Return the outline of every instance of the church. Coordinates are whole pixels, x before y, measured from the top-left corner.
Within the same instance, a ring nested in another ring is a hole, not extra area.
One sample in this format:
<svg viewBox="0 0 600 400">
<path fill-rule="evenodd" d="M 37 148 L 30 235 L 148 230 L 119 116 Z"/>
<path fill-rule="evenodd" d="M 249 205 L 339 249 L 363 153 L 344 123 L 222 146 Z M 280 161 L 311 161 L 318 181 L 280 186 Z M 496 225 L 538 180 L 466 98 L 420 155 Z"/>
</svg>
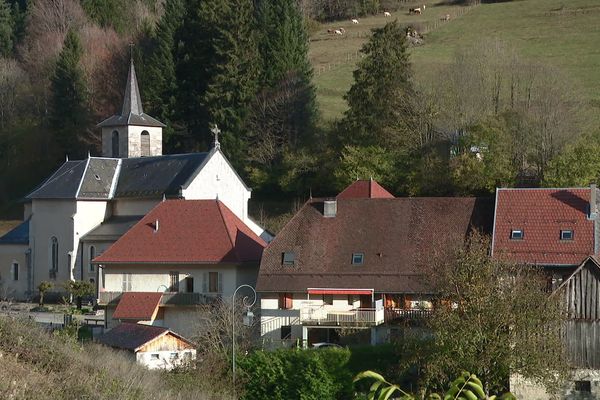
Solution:
<svg viewBox="0 0 600 400">
<path fill-rule="evenodd" d="M 121 112 L 99 123 L 102 141 L 102 156 L 78 160 L 68 160 L 24 198 L 24 221 L 0 239 L 0 296 L 20 300 L 28 300 L 37 295 L 37 287 L 43 280 L 52 283 L 51 295 L 59 296 L 64 290 L 64 283 L 70 280 L 85 280 L 99 285 L 98 267 L 91 261 L 100 255 L 154 208 L 166 199 L 203 200 L 217 200 L 224 205 L 258 237 L 268 242 L 271 238 L 270 234 L 251 220 L 248 214 L 248 202 L 252 193 L 221 151 L 217 127 L 213 128 L 215 139 L 213 148 L 209 152 L 166 155 L 162 155 L 162 130 L 166 125 L 144 113 L 133 61 L 131 61 Z"/>
</svg>

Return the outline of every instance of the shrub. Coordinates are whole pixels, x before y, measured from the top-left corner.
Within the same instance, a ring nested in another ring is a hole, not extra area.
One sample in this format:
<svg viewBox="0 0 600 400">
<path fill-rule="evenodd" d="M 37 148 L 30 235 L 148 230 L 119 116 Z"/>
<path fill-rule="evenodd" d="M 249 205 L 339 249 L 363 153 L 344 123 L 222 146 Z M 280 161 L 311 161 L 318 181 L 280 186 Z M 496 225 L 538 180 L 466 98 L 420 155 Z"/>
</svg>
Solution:
<svg viewBox="0 0 600 400">
<path fill-rule="evenodd" d="M 294 399 L 315 400 L 336 398 L 337 399 L 349 399 L 352 395 L 351 374 L 347 368 L 350 352 L 346 349 L 321 349 L 319 350 L 280 350 L 273 352 L 257 351 L 246 357 L 240 359 L 238 363 L 242 378 L 245 382 L 245 392 L 242 398 L 246 400 L 259 400 L 268 398 L 274 400 Z"/>
</svg>

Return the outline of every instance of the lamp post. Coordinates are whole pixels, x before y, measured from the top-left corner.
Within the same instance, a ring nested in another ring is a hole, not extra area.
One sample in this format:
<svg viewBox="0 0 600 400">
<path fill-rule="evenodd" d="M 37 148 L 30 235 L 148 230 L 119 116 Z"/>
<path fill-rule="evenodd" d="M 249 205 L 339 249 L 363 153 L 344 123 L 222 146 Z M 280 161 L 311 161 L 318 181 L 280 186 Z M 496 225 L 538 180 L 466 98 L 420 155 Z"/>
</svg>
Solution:
<svg viewBox="0 0 600 400">
<path fill-rule="evenodd" d="M 246 314 L 243 320 L 244 325 L 248 326 L 252 326 L 253 313 L 249 310 L 255 303 L 257 299 L 257 295 L 255 290 L 251 285 L 243 284 L 236 288 L 233 294 L 232 301 L 232 366 L 233 388 L 235 394 L 236 376 L 236 370 L 235 337 L 235 297 L 238 291 L 243 288 L 250 288 L 253 294 L 253 298 L 251 303 L 247 302 L 249 301 L 248 296 L 244 296 L 242 300 L 243 306 L 247 308 Z"/>
</svg>

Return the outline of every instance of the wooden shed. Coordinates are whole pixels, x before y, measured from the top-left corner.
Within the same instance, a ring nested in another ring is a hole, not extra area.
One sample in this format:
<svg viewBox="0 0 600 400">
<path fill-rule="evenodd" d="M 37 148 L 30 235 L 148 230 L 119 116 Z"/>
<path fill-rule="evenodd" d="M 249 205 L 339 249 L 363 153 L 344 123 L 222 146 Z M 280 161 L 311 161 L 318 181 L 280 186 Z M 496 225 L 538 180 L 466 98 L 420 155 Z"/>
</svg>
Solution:
<svg viewBox="0 0 600 400">
<path fill-rule="evenodd" d="M 113 348 L 125 350 L 132 353 L 138 363 L 152 369 L 170 369 L 184 362 L 192 360 L 196 358 L 196 351 L 195 346 L 192 342 L 167 328 L 133 323 L 122 323 L 98 338 L 98 342 Z"/>
</svg>

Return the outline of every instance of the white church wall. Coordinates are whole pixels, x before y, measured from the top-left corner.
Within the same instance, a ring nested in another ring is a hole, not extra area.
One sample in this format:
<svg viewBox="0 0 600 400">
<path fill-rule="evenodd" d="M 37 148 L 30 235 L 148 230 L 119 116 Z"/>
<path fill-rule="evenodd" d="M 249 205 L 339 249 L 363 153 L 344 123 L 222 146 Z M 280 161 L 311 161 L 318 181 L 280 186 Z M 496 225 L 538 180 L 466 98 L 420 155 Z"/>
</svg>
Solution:
<svg viewBox="0 0 600 400">
<path fill-rule="evenodd" d="M 182 191 L 183 197 L 188 200 L 203 199 L 218 199 L 221 201 L 244 222 L 248 222 L 248 201 L 251 196 L 251 191 L 247 189 L 242 181 L 237 175 L 220 151 L 216 151 L 193 181 L 187 188 Z M 261 232 L 256 232 L 259 236 L 262 232 L 261 228 Z"/>
<path fill-rule="evenodd" d="M 115 242 L 109 241 L 86 241 L 82 242 L 81 246 L 83 253 L 83 274 L 84 280 L 89 281 L 93 278 L 94 283 L 98 283 L 98 269 L 97 265 L 93 265 L 93 267 L 91 267 L 90 249 L 93 245 L 94 249 L 95 258 L 100 255 Z"/>
<path fill-rule="evenodd" d="M 0 246 L 0 299 L 24 300 L 27 298 L 28 284 L 27 255 L 28 245 L 24 244 L 4 244 Z M 17 280 L 14 279 L 13 264 L 18 264 L 18 271 Z"/>
<path fill-rule="evenodd" d="M 30 223 L 30 236 L 29 241 L 32 251 L 33 275 L 33 286 L 37 287 L 41 281 L 49 281 L 55 285 L 50 291 L 62 291 L 62 282 L 71 279 L 71 270 L 73 262 L 74 238 L 74 224 L 73 220 L 77 208 L 75 200 L 65 200 L 33 199 L 32 204 L 32 217 Z M 51 237 L 56 237 L 58 242 L 58 269 L 55 277 L 50 277 L 51 261 Z M 71 255 L 71 267 L 67 266 L 69 255 Z"/>
<path fill-rule="evenodd" d="M 157 205 L 163 199 L 127 199 L 119 198 L 114 200 L 113 201 L 113 215 L 120 216 L 134 216 L 145 215 Z"/>
<path fill-rule="evenodd" d="M 82 251 L 80 239 L 82 237 L 101 224 L 108 216 L 108 201 L 76 201 L 77 210 L 73 218 L 74 227 L 73 246 L 72 268 L 74 278 L 80 280 L 86 277 L 82 276 L 81 269 L 82 263 L 86 256 L 82 255 Z"/>
</svg>

